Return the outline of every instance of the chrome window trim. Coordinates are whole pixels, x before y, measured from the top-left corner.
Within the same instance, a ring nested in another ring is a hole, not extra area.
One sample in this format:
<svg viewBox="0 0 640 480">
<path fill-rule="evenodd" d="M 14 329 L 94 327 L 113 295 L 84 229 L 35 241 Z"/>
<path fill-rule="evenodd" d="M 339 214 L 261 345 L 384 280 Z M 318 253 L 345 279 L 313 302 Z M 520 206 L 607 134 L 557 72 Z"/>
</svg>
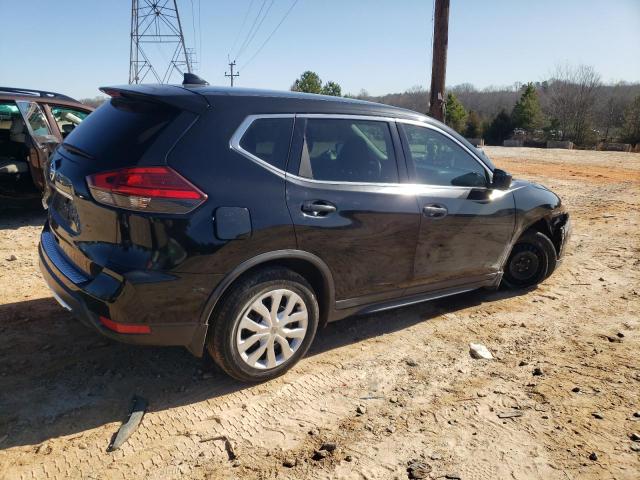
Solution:
<svg viewBox="0 0 640 480">
<path fill-rule="evenodd" d="M 325 119 L 340 119 L 355 120 L 372 121 L 391 122 L 395 122 L 397 119 L 390 117 L 367 115 L 351 114 L 314 114 L 304 113 L 302 114 L 296 114 L 296 117 L 302 118 Z"/>
<path fill-rule="evenodd" d="M 412 191 L 416 192 L 422 188 L 427 189 L 448 189 L 468 191 L 472 188 L 479 189 L 489 189 L 485 187 L 449 186 L 444 185 L 424 184 L 389 183 L 355 182 L 310 179 L 293 174 L 272 165 L 244 149 L 240 145 L 241 139 L 254 121 L 266 118 L 313 118 L 336 119 L 351 119 L 358 120 L 403 123 L 429 128 L 442 134 L 453 141 L 465 150 L 487 171 L 490 181 L 492 180 L 492 173 L 489 167 L 476 155 L 464 145 L 451 135 L 436 126 L 423 122 L 415 120 L 368 115 L 334 114 L 312 114 L 306 113 L 300 114 L 280 113 L 278 114 L 255 114 L 249 115 L 243 120 L 230 139 L 229 148 L 281 178 L 296 183 L 306 183 L 329 186 L 333 188 L 347 190 L 351 189 L 360 190 L 366 190 L 372 188 L 391 189 L 390 193 L 395 193 L 399 187 L 404 191 Z"/>
<path fill-rule="evenodd" d="M 230 140 L 230 149 L 236 151 L 245 157 L 278 176 L 284 179 L 286 175 L 285 171 L 263 160 L 241 147 L 240 143 L 242 138 L 248 129 L 255 120 L 266 118 L 295 118 L 295 114 L 257 114 L 247 116 L 233 134 Z"/>
</svg>

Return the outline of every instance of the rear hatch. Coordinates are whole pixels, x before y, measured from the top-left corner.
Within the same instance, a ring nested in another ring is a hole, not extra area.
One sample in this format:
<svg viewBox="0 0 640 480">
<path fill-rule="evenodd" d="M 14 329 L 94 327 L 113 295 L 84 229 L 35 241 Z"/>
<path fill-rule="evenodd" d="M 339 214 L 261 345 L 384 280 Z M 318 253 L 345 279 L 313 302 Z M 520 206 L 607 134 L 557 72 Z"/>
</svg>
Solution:
<svg viewBox="0 0 640 480">
<path fill-rule="evenodd" d="M 127 233 L 130 212 L 96 201 L 96 190 L 91 191 L 87 179 L 105 172 L 111 172 L 132 167 L 150 167 L 164 165 L 168 152 L 208 106 L 205 98 L 182 88 L 169 86 L 157 87 L 145 86 L 103 89 L 111 97 L 72 132 L 52 156 L 47 176 L 52 188 L 47 202 L 49 206 L 49 229 L 43 233 L 44 239 L 53 244 L 87 276 L 94 277 L 105 267 L 110 267 L 112 259 L 119 249 L 126 248 L 131 239 Z"/>
</svg>

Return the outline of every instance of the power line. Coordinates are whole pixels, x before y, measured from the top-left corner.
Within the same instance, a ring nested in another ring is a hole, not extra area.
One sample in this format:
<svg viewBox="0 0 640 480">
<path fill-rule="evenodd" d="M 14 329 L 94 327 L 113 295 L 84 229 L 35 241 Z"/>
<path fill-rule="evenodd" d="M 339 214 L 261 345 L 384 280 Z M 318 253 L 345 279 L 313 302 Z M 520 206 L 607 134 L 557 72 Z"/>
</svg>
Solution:
<svg viewBox="0 0 640 480">
<path fill-rule="evenodd" d="M 193 41 L 193 46 L 197 45 L 196 27 L 195 14 L 194 2 L 195 1 L 191 0 L 192 23 Z M 192 66 L 194 62 L 195 59 L 195 63 L 198 63 L 197 58 L 197 51 L 196 53 L 194 48 L 190 53 L 195 58 L 191 59 Z"/>
<path fill-rule="evenodd" d="M 247 34 L 238 51 L 234 56 L 234 58 L 237 58 L 241 52 L 245 49 L 250 36 L 251 36 L 256 25 L 261 16 L 267 1 L 268 0 L 263 0 L 260 8 Z"/>
<path fill-rule="evenodd" d="M 233 51 L 238 41 L 246 23 L 247 18 L 250 11 L 253 5 L 255 0 L 251 0 L 248 7 L 246 11 L 240 28 L 237 33 L 234 41 L 230 49 L 229 50 L 229 54 Z"/>
<path fill-rule="evenodd" d="M 203 57 L 202 54 L 202 38 L 201 17 L 202 19 L 201 12 L 201 0 L 198 0 L 198 38 L 199 36 L 198 43 L 198 51 L 200 56 L 201 62 Z"/>
<path fill-rule="evenodd" d="M 283 17 L 271 33 L 265 40 L 262 44 L 250 59 L 243 65 L 242 70 L 248 66 L 256 57 L 263 49 L 269 41 L 274 35 L 289 15 L 299 0 L 294 0 L 292 4 Z"/>
<path fill-rule="evenodd" d="M 271 0 L 271 3 L 270 3 L 260 21 L 246 45 L 245 48 L 249 46 L 255 37 L 268 15 L 275 1 L 276 0 Z M 240 51 L 237 56 L 239 56 L 244 52 Z"/>
<path fill-rule="evenodd" d="M 193 38 L 194 45 L 195 43 L 196 35 L 195 16 L 194 2 L 195 1 L 191 0 L 192 24 L 192 28 Z"/>
</svg>

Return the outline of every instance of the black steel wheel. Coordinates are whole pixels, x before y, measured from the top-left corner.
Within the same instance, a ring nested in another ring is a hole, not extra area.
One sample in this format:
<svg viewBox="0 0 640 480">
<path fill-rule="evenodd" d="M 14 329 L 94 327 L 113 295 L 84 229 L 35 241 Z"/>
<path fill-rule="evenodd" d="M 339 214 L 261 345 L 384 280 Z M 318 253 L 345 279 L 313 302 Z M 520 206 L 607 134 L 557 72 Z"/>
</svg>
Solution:
<svg viewBox="0 0 640 480">
<path fill-rule="evenodd" d="M 556 253 L 554 245 L 547 236 L 539 232 L 532 231 L 524 233 L 513 247 L 504 269 L 503 284 L 510 288 L 526 288 L 534 286 L 541 282 L 555 269 L 556 263 Z"/>
</svg>

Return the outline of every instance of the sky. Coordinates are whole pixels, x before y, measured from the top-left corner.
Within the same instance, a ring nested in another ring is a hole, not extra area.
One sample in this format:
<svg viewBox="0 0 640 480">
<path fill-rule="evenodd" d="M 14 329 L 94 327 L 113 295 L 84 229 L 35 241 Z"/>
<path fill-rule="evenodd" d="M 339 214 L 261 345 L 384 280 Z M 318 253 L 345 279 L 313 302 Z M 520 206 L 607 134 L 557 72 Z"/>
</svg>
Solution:
<svg viewBox="0 0 640 480">
<path fill-rule="evenodd" d="M 418 85 L 428 88 L 430 83 L 433 0 L 298 0 L 280 26 L 276 27 L 296 0 L 178 0 L 187 47 L 195 49 L 198 62 L 195 72 L 213 85 L 226 85 L 227 58 L 236 59 L 240 75 L 235 81 L 238 86 L 285 90 L 304 70 L 314 70 L 325 81 L 339 82 L 344 93 L 357 93 L 364 89 L 373 95 L 404 91 Z M 486 0 L 451 0 L 447 73 L 447 85 L 470 83 L 479 88 L 512 85 L 517 82 L 543 81 L 558 64 L 592 65 L 606 82 L 640 82 L 640 0 Z M 99 96 L 98 86 L 128 83 L 129 70 L 131 0 L 0 0 L 3 36 L 0 45 L 0 85 L 57 91 L 80 98 Z M 238 51 L 264 2 L 262 13 L 268 12 L 258 30 L 242 51 Z M 173 76 L 173 83 L 180 83 L 179 76 Z"/>
</svg>

